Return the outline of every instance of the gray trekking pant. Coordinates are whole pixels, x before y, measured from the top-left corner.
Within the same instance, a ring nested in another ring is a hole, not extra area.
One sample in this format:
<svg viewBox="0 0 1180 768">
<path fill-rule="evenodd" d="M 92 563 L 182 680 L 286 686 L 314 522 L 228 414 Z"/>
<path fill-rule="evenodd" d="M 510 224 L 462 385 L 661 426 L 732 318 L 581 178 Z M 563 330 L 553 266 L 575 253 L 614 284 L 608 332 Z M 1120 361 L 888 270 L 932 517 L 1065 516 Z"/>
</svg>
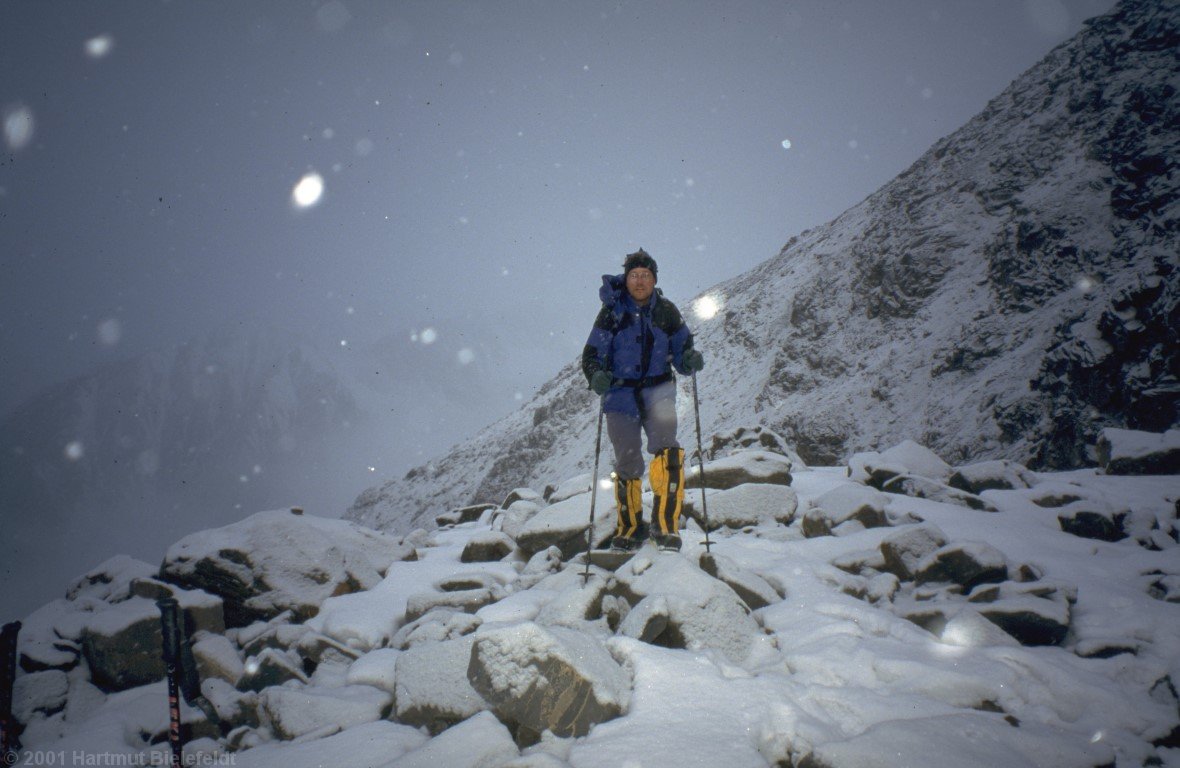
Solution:
<svg viewBox="0 0 1180 768">
<path fill-rule="evenodd" d="M 643 478 L 646 469 L 641 443 L 641 429 L 646 435 L 648 452 L 653 455 L 665 448 L 680 448 L 677 438 L 676 385 L 674 380 L 657 385 L 636 390 L 636 396 L 640 417 L 625 413 L 609 412 L 605 414 L 608 432 L 615 454 L 614 471 L 620 480 Z"/>
</svg>

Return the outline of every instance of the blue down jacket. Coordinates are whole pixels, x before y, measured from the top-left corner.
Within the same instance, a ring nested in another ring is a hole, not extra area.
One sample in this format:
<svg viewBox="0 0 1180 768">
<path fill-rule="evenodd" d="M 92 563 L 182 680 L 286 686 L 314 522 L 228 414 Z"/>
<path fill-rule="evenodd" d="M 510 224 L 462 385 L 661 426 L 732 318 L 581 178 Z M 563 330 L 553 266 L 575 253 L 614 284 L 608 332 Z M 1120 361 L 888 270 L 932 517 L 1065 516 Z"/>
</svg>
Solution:
<svg viewBox="0 0 1180 768">
<path fill-rule="evenodd" d="M 664 297 L 658 287 L 645 307 L 638 307 L 625 288 L 624 276 L 620 275 L 604 275 L 600 296 L 603 306 L 597 317 L 584 349 L 582 359 L 582 370 L 588 382 L 598 370 L 606 370 L 613 378 L 612 387 L 605 395 L 604 410 L 640 416 L 638 390 L 673 380 L 673 370 L 689 375 L 681 362 L 684 352 L 693 348 L 693 337 L 676 306 Z"/>
</svg>

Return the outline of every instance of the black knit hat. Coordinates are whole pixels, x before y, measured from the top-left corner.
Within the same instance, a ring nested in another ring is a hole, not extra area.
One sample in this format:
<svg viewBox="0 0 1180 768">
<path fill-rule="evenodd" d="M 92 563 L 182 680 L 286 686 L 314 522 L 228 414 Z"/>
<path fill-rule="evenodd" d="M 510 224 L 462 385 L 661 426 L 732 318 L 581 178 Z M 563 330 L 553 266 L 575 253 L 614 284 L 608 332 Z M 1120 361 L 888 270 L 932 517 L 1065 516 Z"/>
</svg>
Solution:
<svg viewBox="0 0 1180 768">
<path fill-rule="evenodd" d="M 623 266 L 624 274 L 624 278 L 632 269 L 639 268 L 646 268 L 651 272 L 657 283 L 658 281 L 658 269 L 656 261 L 646 252 L 641 247 L 639 250 L 626 256 Z"/>
</svg>

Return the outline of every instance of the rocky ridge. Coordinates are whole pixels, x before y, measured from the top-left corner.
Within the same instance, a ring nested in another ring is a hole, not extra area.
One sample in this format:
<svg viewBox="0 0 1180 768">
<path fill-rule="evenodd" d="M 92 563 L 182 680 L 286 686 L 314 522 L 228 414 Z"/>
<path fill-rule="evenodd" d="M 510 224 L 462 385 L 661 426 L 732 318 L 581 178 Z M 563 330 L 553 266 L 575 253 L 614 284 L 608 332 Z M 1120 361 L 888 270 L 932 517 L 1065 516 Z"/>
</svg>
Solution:
<svg viewBox="0 0 1180 768">
<path fill-rule="evenodd" d="M 957 461 L 1014 460 L 1035 469 L 1074 468 L 1094 463 L 1087 451 L 1105 426 L 1162 432 L 1176 424 L 1180 375 L 1177 371 L 1178 218 L 1176 158 L 1180 156 L 1180 99 L 1176 98 L 1180 12 L 1174 4 L 1126 0 L 1031 68 L 968 123 L 935 145 L 905 172 L 835 220 L 792 238 L 775 258 L 704 293 L 722 308 L 713 318 L 688 315 L 709 363 L 699 377 L 701 418 L 709 434 L 755 422 L 782 434 L 808 463 L 837 464 L 856 452 L 913 439 Z M 436 459 L 359 496 L 349 513 L 352 519 L 402 532 L 429 521 L 432 509 L 500 497 L 523 478 L 533 485 L 590 469 L 596 404 L 574 363 L 548 382 L 526 406 Z M 681 424 L 692 424 L 691 386 L 680 382 Z"/>
<path fill-rule="evenodd" d="M 774 431 L 761 428 L 722 435 L 690 492 L 682 554 L 643 549 L 614 572 L 583 564 L 591 498 L 588 476 L 552 484 L 548 496 L 522 486 L 497 504 L 438 512 L 439 529 L 398 537 L 282 509 L 187 537 L 169 549 L 160 568 L 121 556 L 80 577 L 65 596 L 25 619 L 14 708 L 30 750 L 94 749 L 146 760 L 163 751 L 166 723 L 157 597 L 175 595 L 185 613 L 205 706 L 184 710 L 190 753 L 268 768 L 316 759 L 333 749 L 374 750 L 373 765 L 588 766 L 630 758 L 677 765 L 690 753 L 743 765 L 834 766 L 887 747 L 917 761 L 932 753 L 1042 765 L 1108 765 L 1115 755 L 1149 765 L 1175 749 L 1180 717 L 1174 686 L 1180 599 L 1180 524 L 1174 476 L 1036 473 L 1009 461 L 956 466 L 914 442 L 854 456 L 844 468 L 808 468 Z M 1110 466 L 1143 473 L 1180 454 L 1174 435 L 1109 435 Z M 703 703 L 668 726 L 665 709 L 688 692 Z M 600 509 L 592 537 L 603 543 L 611 534 L 610 511 Z M 1091 738 L 1095 717 L 1103 718 L 1104 738 Z M 1075 525 L 1086 516 L 1107 525 Z"/>
</svg>

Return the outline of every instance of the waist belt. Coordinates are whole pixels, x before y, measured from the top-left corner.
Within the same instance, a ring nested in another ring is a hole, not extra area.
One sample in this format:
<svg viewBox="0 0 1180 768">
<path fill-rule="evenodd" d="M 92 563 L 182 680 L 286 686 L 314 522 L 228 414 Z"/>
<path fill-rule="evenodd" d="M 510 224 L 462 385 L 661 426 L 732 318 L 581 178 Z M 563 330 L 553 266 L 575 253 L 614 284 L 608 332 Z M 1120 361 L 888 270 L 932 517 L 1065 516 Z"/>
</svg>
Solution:
<svg viewBox="0 0 1180 768">
<path fill-rule="evenodd" d="M 660 375 L 635 379 L 616 379 L 612 380 L 612 387 L 625 387 L 638 389 L 655 386 L 671 381 L 674 377 L 673 373 L 670 371 Z"/>
</svg>

